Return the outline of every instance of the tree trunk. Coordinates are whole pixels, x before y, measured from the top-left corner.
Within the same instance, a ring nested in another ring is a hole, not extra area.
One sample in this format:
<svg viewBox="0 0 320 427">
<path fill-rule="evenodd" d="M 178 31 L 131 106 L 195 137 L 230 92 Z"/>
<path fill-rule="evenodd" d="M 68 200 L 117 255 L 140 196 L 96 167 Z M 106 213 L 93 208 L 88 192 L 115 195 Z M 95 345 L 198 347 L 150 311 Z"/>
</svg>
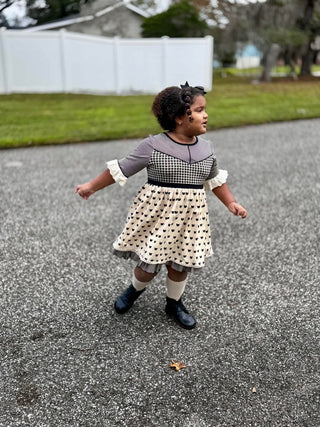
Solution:
<svg viewBox="0 0 320 427">
<path fill-rule="evenodd" d="M 281 52 L 281 48 L 279 44 L 274 43 L 270 46 L 269 51 L 268 51 L 266 56 L 265 63 L 263 71 L 261 78 L 261 81 L 270 82 L 271 80 L 271 72 L 272 68 L 275 64 L 280 52 Z"/>
<path fill-rule="evenodd" d="M 311 48 L 309 44 L 306 50 L 302 56 L 301 59 L 302 61 L 300 73 L 301 76 L 311 76 L 312 72 L 311 73 L 311 68 L 313 60 L 314 53 Z"/>
<path fill-rule="evenodd" d="M 301 59 L 302 61 L 300 75 L 305 76 L 310 76 L 311 74 L 311 69 L 313 54 L 311 47 L 312 38 L 311 41 L 309 38 L 309 42 L 306 47 Z M 314 11 L 314 0 L 307 0 L 304 12 L 304 16 L 302 22 L 302 28 L 306 31 L 310 29 L 310 23 L 311 23 Z"/>
</svg>

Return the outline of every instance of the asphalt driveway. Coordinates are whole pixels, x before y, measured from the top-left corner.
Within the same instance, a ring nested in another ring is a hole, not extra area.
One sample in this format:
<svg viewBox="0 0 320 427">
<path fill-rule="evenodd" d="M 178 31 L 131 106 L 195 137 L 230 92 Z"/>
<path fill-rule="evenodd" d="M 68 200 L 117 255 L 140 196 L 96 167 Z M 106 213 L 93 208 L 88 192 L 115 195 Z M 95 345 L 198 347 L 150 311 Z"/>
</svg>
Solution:
<svg viewBox="0 0 320 427">
<path fill-rule="evenodd" d="M 220 167 L 229 170 L 229 185 L 236 197 L 248 210 L 248 219 L 235 218 L 212 194 L 209 199 L 214 255 L 201 272 L 190 276 L 184 301 L 199 323 L 193 331 L 182 330 L 165 316 L 165 272 L 161 273 L 129 313 L 119 317 L 113 310 L 113 302 L 118 293 L 129 284 L 134 264 L 112 256 L 112 242 L 121 229 L 131 200 L 145 179 L 144 171 L 132 177 L 124 188 L 114 185 L 85 201 L 73 193 L 75 186 L 99 174 L 105 168 L 104 161 L 125 156 L 139 143 L 134 140 L 0 151 L 1 200 L 0 205 L 1 357 L 0 426 L 191 426 L 320 426 L 320 321 L 319 288 L 320 194 L 319 163 L 320 119 L 222 130 L 206 134 L 213 140 Z M 188 367 L 177 372 L 168 367 L 172 360 L 181 362 Z"/>
</svg>

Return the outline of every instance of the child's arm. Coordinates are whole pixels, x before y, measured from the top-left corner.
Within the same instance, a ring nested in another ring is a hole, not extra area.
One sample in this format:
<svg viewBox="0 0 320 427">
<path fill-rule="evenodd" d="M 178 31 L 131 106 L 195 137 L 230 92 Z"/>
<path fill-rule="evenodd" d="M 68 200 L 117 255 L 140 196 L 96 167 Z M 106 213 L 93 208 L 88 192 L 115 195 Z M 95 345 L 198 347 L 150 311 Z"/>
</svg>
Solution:
<svg viewBox="0 0 320 427">
<path fill-rule="evenodd" d="M 78 193 L 82 198 L 87 199 L 93 194 L 97 191 L 101 189 L 114 183 L 115 181 L 110 173 L 109 169 L 106 169 L 104 172 L 97 177 L 92 180 L 91 182 L 76 186 L 75 193 Z"/>
<path fill-rule="evenodd" d="M 241 205 L 237 203 L 228 186 L 226 183 L 225 183 L 220 186 L 214 188 L 212 191 L 229 210 L 231 212 L 235 215 L 237 216 L 241 216 L 243 219 L 247 217 L 247 212 Z"/>
</svg>

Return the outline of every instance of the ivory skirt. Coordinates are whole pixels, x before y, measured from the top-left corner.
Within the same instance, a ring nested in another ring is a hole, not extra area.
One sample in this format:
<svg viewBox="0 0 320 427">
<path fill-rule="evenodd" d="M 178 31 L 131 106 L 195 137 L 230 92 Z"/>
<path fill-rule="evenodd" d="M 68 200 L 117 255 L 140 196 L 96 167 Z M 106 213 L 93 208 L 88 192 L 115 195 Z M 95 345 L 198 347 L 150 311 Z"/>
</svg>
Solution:
<svg viewBox="0 0 320 427">
<path fill-rule="evenodd" d="M 164 187 L 150 184 L 145 184 L 134 199 L 130 208 L 125 226 L 122 232 L 113 245 L 114 253 L 120 257 L 137 261 L 140 268 L 151 273 L 160 271 L 162 265 L 166 264 L 179 271 L 190 271 L 204 267 L 206 258 L 212 255 L 211 235 L 206 197 L 206 193 L 204 189 Z"/>
</svg>

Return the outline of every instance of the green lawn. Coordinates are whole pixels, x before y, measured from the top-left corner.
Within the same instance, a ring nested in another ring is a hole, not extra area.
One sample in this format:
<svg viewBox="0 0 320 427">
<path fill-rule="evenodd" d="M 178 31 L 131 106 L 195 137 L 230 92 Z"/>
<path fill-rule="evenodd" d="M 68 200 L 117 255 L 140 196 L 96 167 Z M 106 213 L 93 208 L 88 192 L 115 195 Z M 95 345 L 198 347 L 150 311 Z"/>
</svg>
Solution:
<svg viewBox="0 0 320 427">
<path fill-rule="evenodd" d="M 152 96 L 102 96 L 59 94 L 47 94 L 41 95 L 31 94 L 0 95 L 0 148 L 88 141 L 107 140 L 121 138 L 144 137 L 151 133 L 156 133 L 161 130 L 151 112 Z M 251 80 L 242 77 L 232 76 L 225 78 L 215 76 L 213 83 L 213 90 L 206 95 L 207 99 L 209 119 L 209 129 L 305 118 L 320 117 L 320 79 L 291 81 L 284 79 L 278 79 L 270 83 L 251 84 Z"/>
</svg>

